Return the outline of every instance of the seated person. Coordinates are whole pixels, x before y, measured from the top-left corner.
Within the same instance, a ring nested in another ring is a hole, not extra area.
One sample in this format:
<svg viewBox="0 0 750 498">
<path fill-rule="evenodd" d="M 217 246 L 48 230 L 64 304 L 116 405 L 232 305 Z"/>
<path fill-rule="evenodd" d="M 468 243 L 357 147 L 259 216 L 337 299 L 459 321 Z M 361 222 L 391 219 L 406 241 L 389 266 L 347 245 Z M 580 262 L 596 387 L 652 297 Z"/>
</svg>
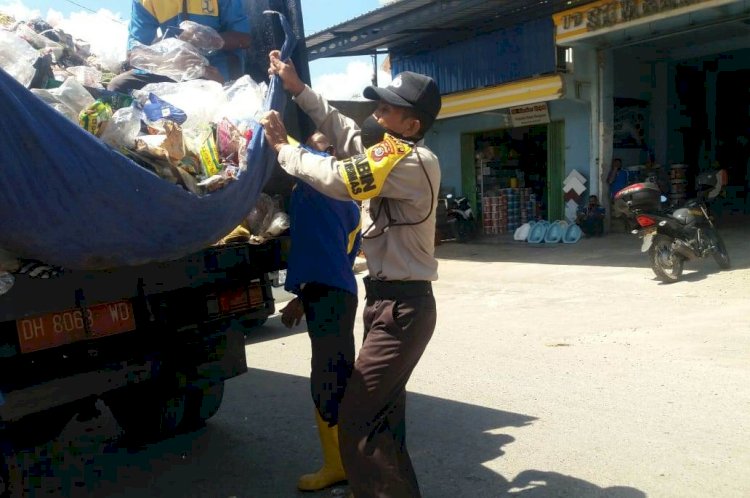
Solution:
<svg viewBox="0 0 750 498">
<path fill-rule="evenodd" d="M 579 209 L 576 222 L 580 226 L 583 233 L 588 236 L 599 236 L 603 235 L 605 210 L 599 203 L 597 195 L 589 195 L 588 204 Z"/>
<path fill-rule="evenodd" d="M 129 23 L 128 58 L 131 50 L 136 43 L 150 45 L 158 39 L 157 35 L 160 31 L 163 37 L 178 36 L 180 32 L 179 26 L 182 21 L 188 20 L 215 29 L 223 40 L 223 47 L 207 57 L 211 65 L 207 67 L 204 79 L 210 79 L 223 84 L 244 74 L 244 50 L 250 47 L 250 23 L 240 0 L 230 0 L 222 2 L 188 2 L 177 0 L 133 0 L 131 18 Z M 131 69 L 113 78 L 106 89 L 127 94 L 150 83 L 169 82 L 174 81 L 168 77 L 136 69 Z"/>
</svg>

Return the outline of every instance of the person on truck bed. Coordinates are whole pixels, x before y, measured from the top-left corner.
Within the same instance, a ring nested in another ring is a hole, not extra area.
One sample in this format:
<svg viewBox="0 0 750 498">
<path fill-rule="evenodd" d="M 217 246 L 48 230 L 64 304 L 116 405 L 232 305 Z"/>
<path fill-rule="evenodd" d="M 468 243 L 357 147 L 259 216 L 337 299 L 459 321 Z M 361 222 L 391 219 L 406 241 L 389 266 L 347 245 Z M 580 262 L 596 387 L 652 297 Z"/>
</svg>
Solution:
<svg viewBox="0 0 750 498">
<path fill-rule="evenodd" d="M 406 384 L 433 334 L 437 316 L 431 281 L 437 280 L 437 261 L 434 256 L 435 213 L 440 175 L 439 159 L 424 145 L 423 139 L 441 109 L 441 96 L 436 83 L 429 77 L 411 72 L 402 72 L 385 88 L 367 87 L 362 95 L 378 102 L 374 117 L 387 131 L 383 142 L 367 149 L 363 146 L 360 128 L 301 81 L 291 61 L 281 61 L 279 51 L 271 51 L 269 74 L 280 76 L 285 88 L 292 93 L 298 105 L 332 141 L 343 160 L 318 156 L 288 144 L 286 129 L 278 112 L 269 111 L 261 120 L 268 145 L 276 150 L 281 168 L 325 194 L 340 200 L 363 200 L 363 246 L 369 273 L 365 280 L 364 338 L 341 404 L 339 430 L 342 461 L 354 497 L 421 497 L 416 476 L 407 450 L 405 428 Z"/>
<path fill-rule="evenodd" d="M 305 314 L 312 350 L 310 382 L 311 393 L 316 409 L 315 414 L 323 456 L 323 465 L 317 472 L 300 476 L 297 485 L 300 490 L 311 491 L 323 489 L 346 479 L 340 456 L 338 430 L 339 407 L 354 361 L 354 341 L 353 332 L 357 306 L 357 285 L 352 268 L 361 243 L 361 227 L 359 206 L 351 200 L 337 200 L 320 193 L 302 181 L 297 181 L 293 188 L 290 200 L 290 226 L 291 244 L 285 289 L 297 296 L 281 310 L 281 321 L 288 327 L 296 326 Z M 335 151 L 326 136 L 316 131 L 307 142 L 306 150 L 323 155 L 334 155 Z"/>
<path fill-rule="evenodd" d="M 211 65 L 206 68 L 205 79 L 211 79 L 222 83 L 240 77 L 244 72 L 244 55 L 242 51 L 250 47 L 250 24 L 241 0 L 205 0 L 200 2 L 193 0 L 133 0 L 131 18 L 129 23 L 128 54 L 136 43 L 150 45 L 156 41 L 159 30 L 162 37 L 184 36 L 179 28 L 180 22 L 188 20 L 212 28 L 217 31 L 223 40 L 223 47 L 207 56 Z M 136 69 L 132 69 L 113 78 L 108 85 L 108 90 L 127 94 L 150 83 L 173 82 L 168 77 Z"/>
</svg>

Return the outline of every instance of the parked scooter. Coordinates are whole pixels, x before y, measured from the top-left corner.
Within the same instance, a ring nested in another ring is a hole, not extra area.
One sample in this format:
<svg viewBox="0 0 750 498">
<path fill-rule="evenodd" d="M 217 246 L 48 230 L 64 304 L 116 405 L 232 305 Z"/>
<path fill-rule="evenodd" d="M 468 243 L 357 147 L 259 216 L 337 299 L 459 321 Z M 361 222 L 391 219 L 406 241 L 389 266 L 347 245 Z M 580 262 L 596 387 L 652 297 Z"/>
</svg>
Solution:
<svg viewBox="0 0 750 498">
<path fill-rule="evenodd" d="M 447 223 L 449 227 L 449 231 L 458 242 L 465 242 L 473 238 L 476 231 L 475 221 L 472 209 L 471 208 L 467 196 L 455 197 L 451 194 L 447 194 L 446 199 L 447 206 L 446 211 Z"/>
<path fill-rule="evenodd" d="M 634 228 L 631 233 L 642 239 L 641 251 L 649 253 L 652 269 L 660 281 L 670 283 L 678 281 L 682 275 L 684 261 L 705 258 L 712 255 L 721 269 L 726 270 L 730 268 L 730 259 L 725 245 L 715 226 L 706 206 L 706 201 L 715 198 L 726 183 L 726 172 L 720 171 L 702 174 L 696 179 L 697 198 L 671 209 L 666 209 L 663 204 L 666 200 L 656 183 L 650 182 L 638 183 L 625 187 L 616 194 L 614 200 L 614 209 L 624 214 Z"/>
</svg>

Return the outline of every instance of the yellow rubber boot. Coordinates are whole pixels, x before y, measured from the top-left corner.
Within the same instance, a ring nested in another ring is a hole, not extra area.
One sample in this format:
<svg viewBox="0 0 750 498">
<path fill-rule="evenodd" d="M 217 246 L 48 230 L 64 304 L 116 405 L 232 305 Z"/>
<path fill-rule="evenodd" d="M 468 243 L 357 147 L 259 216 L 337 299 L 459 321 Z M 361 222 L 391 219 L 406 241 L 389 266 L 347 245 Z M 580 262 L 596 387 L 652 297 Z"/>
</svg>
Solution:
<svg viewBox="0 0 750 498">
<path fill-rule="evenodd" d="M 317 423 L 323 456 L 323 465 L 317 472 L 301 476 L 298 481 L 298 489 L 305 491 L 315 491 L 323 489 L 346 480 L 346 475 L 342 465 L 339 447 L 338 426 L 330 427 L 326 421 L 322 419 L 317 410 L 315 410 Z"/>
</svg>

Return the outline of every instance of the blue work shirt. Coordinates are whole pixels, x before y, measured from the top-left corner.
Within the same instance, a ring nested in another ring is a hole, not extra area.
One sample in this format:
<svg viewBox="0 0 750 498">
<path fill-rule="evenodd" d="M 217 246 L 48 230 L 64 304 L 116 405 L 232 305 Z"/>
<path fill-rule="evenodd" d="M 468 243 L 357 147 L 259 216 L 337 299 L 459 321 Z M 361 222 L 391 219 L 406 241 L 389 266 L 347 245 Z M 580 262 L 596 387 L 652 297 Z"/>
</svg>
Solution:
<svg viewBox="0 0 750 498">
<path fill-rule="evenodd" d="M 212 28 L 220 33 L 230 31 L 250 33 L 249 20 L 240 0 L 179 0 L 133 0 L 131 18 L 129 26 L 128 51 L 132 49 L 136 42 L 150 46 L 157 38 L 157 29 L 161 29 L 162 36 L 173 37 L 179 35 L 179 24 L 186 19 Z M 230 75 L 229 57 L 233 55 L 237 57 L 240 72 L 244 74 L 244 58 L 241 50 L 227 51 L 219 50 L 208 57 L 210 64 L 216 67 L 227 81 L 238 75 Z M 183 2 L 188 12 L 183 16 Z"/>
<path fill-rule="evenodd" d="M 353 201 L 340 201 L 328 197 L 302 181 L 298 181 L 292 192 L 290 202 L 290 224 L 291 246 L 289 254 L 285 290 L 299 295 L 301 284 L 314 282 L 345 290 L 357 296 L 357 285 L 352 268 L 361 243 L 361 216 L 359 206 Z"/>
<path fill-rule="evenodd" d="M 615 194 L 628 185 L 628 172 L 621 168 L 617 173 L 615 177 L 610 185 L 610 196 L 614 199 Z"/>
</svg>

